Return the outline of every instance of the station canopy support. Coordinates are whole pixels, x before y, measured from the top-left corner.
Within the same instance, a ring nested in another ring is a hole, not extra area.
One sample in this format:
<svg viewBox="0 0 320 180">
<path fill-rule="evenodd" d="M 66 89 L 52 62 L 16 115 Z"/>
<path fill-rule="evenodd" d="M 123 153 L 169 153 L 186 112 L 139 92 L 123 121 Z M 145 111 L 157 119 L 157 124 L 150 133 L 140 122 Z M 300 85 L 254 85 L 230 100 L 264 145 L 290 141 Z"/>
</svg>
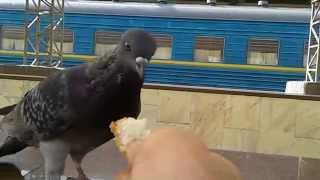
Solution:
<svg viewBox="0 0 320 180">
<path fill-rule="evenodd" d="M 319 58 L 320 44 L 319 40 L 320 34 L 320 13 L 319 15 L 320 7 L 320 0 L 312 0 L 311 3 L 311 8 L 310 27 L 309 36 L 308 49 L 308 53 L 306 67 L 305 81 L 308 82 L 318 82 L 319 78 L 319 62 L 320 64 Z"/>
<path fill-rule="evenodd" d="M 36 66 L 55 67 L 61 67 L 63 62 L 63 49 L 64 27 L 64 0 L 26 0 L 25 7 L 25 32 L 24 53 L 23 64 L 26 65 Z"/>
<path fill-rule="evenodd" d="M 320 71 L 319 66 L 320 60 L 319 62 L 320 44 L 319 40 L 320 34 L 320 13 L 319 15 L 320 7 L 320 0 L 311 0 L 311 5 L 310 28 L 309 33 L 308 52 L 306 65 L 305 80 L 303 81 L 288 81 L 286 85 L 286 89 L 285 92 L 289 94 L 312 95 L 320 95 L 320 91 L 319 72 Z"/>
</svg>

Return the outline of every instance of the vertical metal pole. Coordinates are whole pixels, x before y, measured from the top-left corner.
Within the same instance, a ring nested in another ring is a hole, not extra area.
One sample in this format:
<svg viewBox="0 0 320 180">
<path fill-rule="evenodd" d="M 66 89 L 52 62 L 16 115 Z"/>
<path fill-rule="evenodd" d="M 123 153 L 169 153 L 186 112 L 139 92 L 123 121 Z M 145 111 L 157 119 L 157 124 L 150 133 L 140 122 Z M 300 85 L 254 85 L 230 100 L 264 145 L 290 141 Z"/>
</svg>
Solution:
<svg viewBox="0 0 320 180">
<path fill-rule="evenodd" d="M 36 16 L 37 16 L 36 18 L 35 27 L 36 25 L 35 29 L 36 27 L 35 36 L 35 57 L 33 62 L 34 64 L 32 65 L 39 65 L 40 57 L 40 41 L 41 31 L 40 16 L 41 0 L 38 0 L 38 3 L 36 8 L 36 12 L 38 12 Z"/>
<path fill-rule="evenodd" d="M 53 60 L 53 42 L 54 44 L 53 40 L 55 39 L 54 34 L 54 24 L 53 26 L 54 19 L 54 15 L 53 11 L 54 1 L 52 1 L 52 4 L 49 10 L 49 14 L 51 14 L 50 19 L 50 25 L 48 30 L 49 32 L 48 31 L 49 36 L 49 40 L 48 45 L 49 43 L 48 52 L 48 64 L 52 64 Z"/>
<path fill-rule="evenodd" d="M 306 68 L 305 81 L 310 82 L 316 82 L 318 81 L 319 69 L 319 63 L 320 63 L 319 59 L 320 47 L 319 39 L 320 33 L 319 35 L 320 29 L 320 17 L 319 13 L 320 7 L 319 0 L 312 0 L 311 3 L 311 8 L 310 27 L 309 34 L 308 51 Z"/>
<path fill-rule="evenodd" d="M 63 66 L 63 51 L 64 53 L 63 49 L 64 35 L 63 37 L 64 33 L 64 12 L 63 14 L 64 10 L 64 0 L 62 0 L 62 4 L 61 2 L 60 7 L 61 12 L 59 13 L 61 13 L 61 17 L 60 21 L 61 25 L 62 29 L 61 27 L 63 33 L 60 40 L 60 46 L 61 54 L 59 56 L 59 60 L 60 64 L 56 64 L 59 66 Z"/>
<path fill-rule="evenodd" d="M 24 34 L 24 52 L 23 61 L 23 65 L 26 65 L 27 64 L 28 52 L 28 40 L 29 38 L 28 33 L 29 35 L 28 31 L 29 19 L 28 15 L 29 17 L 28 11 L 29 13 L 29 0 L 26 0 L 25 9 L 24 26 L 25 31 Z"/>
</svg>

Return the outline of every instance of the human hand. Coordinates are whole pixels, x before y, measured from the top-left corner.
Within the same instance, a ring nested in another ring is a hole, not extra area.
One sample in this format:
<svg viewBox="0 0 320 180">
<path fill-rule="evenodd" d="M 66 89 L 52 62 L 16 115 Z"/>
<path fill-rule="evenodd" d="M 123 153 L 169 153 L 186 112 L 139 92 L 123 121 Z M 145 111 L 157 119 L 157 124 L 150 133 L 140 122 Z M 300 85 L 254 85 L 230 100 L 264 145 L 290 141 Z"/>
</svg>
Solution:
<svg viewBox="0 0 320 180">
<path fill-rule="evenodd" d="M 128 162 L 128 168 L 119 173 L 115 180 L 195 180 L 240 180 L 240 174 L 237 168 L 232 163 L 221 156 L 215 153 L 210 152 L 206 146 L 202 143 L 200 139 L 191 132 L 173 128 L 161 128 L 155 130 L 143 140 L 133 142 L 128 145 L 126 150 Z"/>
</svg>

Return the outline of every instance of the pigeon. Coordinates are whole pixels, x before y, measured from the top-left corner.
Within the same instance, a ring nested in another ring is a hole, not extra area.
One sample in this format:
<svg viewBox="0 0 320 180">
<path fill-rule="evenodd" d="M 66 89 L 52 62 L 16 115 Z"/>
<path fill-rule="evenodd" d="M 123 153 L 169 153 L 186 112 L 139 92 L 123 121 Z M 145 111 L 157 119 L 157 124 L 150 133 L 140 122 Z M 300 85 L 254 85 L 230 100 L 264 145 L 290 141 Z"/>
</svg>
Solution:
<svg viewBox="0 0 320 180">
<path fill-rule="evenodd" d="M 146 66 L 155 52 L 157 46 L 155 40 L 151 34 L 141 29 L 129 29 L 122 35 L 120 40 L 116 47 L 111 53 L 107 53 L 93 62 L 76 66 L 57 72 L 41 82 L 25 94 L 19 103 L 10 106 L 7 110 L 12 109 L 9 113 L 0 120 L 0 127 L 6 134 L 6 140 L 0 147 L 0 157 L 18 152 L 29 146 L 33 146 L 38 147 L 44 159 L 45 180 L 59 180 L 64 171 L 65 159 L 69 154 L 74 163 L 78 173 L 77 179 L 84 180 L 88 179 L 81 167 L 81 161 L 86 154 L 114 137 L 108 128 L 110 123 L 124 117 L 130 117 L 137 118 L 141 110 L 141 106 L 140 95 L 144 80 L 144 71 Z"/>
</svg>

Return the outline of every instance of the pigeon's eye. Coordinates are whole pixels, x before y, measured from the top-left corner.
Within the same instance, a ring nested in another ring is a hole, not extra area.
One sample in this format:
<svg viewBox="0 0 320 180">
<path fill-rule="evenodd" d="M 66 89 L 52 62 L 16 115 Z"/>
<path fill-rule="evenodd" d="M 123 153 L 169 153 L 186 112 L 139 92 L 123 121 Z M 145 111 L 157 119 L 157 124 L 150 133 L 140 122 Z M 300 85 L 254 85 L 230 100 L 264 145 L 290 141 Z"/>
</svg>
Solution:
<svg viewBox="0 0 320 180">
<path fill-rule="evenodd" d="M 127 51 L 131 51 L 131 47 L 126 41 L 125 43 L 125 47 Z"/>
</svg>

